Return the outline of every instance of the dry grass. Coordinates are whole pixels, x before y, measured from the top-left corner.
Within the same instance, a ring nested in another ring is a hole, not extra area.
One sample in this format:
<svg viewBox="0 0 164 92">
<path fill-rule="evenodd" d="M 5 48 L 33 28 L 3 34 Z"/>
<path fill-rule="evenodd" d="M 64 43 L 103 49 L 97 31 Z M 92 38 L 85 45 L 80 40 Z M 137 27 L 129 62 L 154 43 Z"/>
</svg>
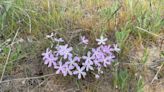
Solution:
<svg viewBox="0 0 164 92">
<path fill-rule="evenodd" d="M 162 92 L 164 74 L 162 72 L 163 68 L 164 48 L 164 7 L 163 9 L 164 1 L 162 0 L 126 0 L 122 1 L 118 0 L 0 0 L 0 46 L 3 50 L 3 53 L 0 53 L 0 72 L 2 80 L 0 84 L 0 91 L 5 92 L 5 91 L 14 92 L 51 92 L 71 92 L 75 91 L 80 92 L 151 92 Z M 89 76 L 84 80 L 78 80 L 73 77 L 62 77 L 59 75 L 54 75 L 54 70 L 46 67 L 42 62 L 40 53 L 48 46 L 51 44 L 45 39 L 45 35 L 52 32 L 57 32 L 59 36 L 63 37 L 72 46 L 76 45 L 76 39 L 79 35 L 84 34 L 91 40 L 91 45 L 95 45 L 94 39 L 102 34 L 106 35 L 110 39 L 110 43 L 118 43 L 122 50 L 118 57 L 117 63 L 110 67 L 102 77 L 100 80 L 93 79 L 93 76 Z M 20 30 L 15 38 L 14 37 L 18 27 Z M 12 54 L 9 57 L 8 53 Z M 20 40 L 23 39 L 23 42 Z"/>
</svg>

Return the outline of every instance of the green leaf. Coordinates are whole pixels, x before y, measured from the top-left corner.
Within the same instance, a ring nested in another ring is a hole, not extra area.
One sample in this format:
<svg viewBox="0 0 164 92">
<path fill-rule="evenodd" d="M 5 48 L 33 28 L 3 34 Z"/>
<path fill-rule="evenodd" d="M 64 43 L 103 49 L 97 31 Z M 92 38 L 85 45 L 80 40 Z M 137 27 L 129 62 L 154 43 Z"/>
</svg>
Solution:
<svg viewBox="0 0 164 92">
<path fill-rule="evenodd" d="M 125 30 L 118 32 L 117 31 L 115 35 L 116 35 L 117 44 L 118 43 L 121 48 L 127 39 L 129 35 L 130 31 L 130 29 L 128 30 L 125 31 Z"/>
<path fill-rule="evenodd" d="M 146 49 L 148 48 L 144 49 L 143 57 L 142 57 L 141 61 L 144 65 L 148 59 L 148 49 Z"/>
</svg>

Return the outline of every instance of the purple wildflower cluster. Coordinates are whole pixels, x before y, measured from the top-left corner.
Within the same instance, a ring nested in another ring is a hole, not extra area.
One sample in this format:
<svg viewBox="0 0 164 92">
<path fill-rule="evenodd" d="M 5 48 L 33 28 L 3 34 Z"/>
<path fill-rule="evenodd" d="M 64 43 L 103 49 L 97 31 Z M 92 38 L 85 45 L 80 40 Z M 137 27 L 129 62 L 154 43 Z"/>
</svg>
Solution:
<svg viewBox="0 0 164 92">
<path fill-rule="evenodd" d="M 51 51 L 48 47 L 46 51 L 47 52 L 42 53 L 44 64 L 48 65 L 48 67 L 54 67 L 52 68 L 56 69 L 56 74 L 62 74 L 63 76 L 72 75 L 77 75 L 78 77 L 78 79 L 85 78 L 85 77 L 87 74 L 87 72 L 90 72 L 95 75 L 95 78 L 99 78 L 101 73 L 103 73 L 102 68 L 106 67 L 112 63 L 116 57 L 114 54 L 114 52 L 119 52 L 120 50 L 117 45 L 118 44 L 109 45 L 105 44 L 108 39 L 101 36 L 100 39 L 96 39 L 98 46 L 95 48 L 93 48 L 87 52 L 84 56 L 78 56 L 78 54 L 74 55 L 73 52 L 73 47 L 71 47 L 67 44 L 63 44 L 65 43 L 63 39 L 61 38 L 57 38 L 52 34 L 50 35 L 48 35 L 47 38 L 51 38 L 53 41 L 57 42 L 57 44 Z M 85 36 L 81 36 L 80 39 L 80 43 L 84 45 L 86 45 L 90 42 L 89 41 Z"/>
</svg>

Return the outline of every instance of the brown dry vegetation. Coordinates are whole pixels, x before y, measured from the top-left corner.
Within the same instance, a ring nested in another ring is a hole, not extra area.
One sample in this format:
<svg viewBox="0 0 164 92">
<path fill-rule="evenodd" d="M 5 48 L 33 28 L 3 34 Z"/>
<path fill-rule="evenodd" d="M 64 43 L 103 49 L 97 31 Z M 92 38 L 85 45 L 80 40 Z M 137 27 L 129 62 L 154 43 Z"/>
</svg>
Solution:
<svg viewBox="0 0 164 92">
<path fill-rule="evenodd" d="M 0 32 L 0 48 L 4 49 L 0 56 L 0 74 L 2 74 L 0 82 L 0 92 L 71 92 L 164 92 L 164 68 L 163 64 L 164 58 L 164 7 L 163 9 L 164 1 L 162 0 L 0 0 L 0 23 L 1 27 Z M 70 45 L 75 46 L 79 35 L 83 34 L 87 36 L 91 42 L 90 45 L 95 45 L 94 39 L 102 34 L 103 34 L 110 39 L 110 43 L 118 43 L 122 51 L 119 53 L 117 62 L 105 70 L 105 74 L 97 81 L 93 76 L 88 75 L 86 79 L 78 80 L 74 77 L 63 77 L 60 75 L 55 75 L 55 70 L 50 68 L 43 64 L 41 54 L 51 43 L 44 37 L 52 32 L 56 32 L 59 36 L 64 38 Z M 24 42 L 17 42 L 22 38 Z M 11 38 L 11 42 L 7 40 Z"/>
</svg>

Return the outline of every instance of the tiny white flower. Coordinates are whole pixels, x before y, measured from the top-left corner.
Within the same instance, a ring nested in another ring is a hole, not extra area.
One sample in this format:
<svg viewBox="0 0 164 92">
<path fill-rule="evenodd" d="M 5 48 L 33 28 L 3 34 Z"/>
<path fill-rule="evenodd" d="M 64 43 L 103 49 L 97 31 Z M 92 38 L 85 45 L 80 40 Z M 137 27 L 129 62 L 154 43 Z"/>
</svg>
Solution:
<svg viewBox="0 0 164 92">
<path fill-rule="evenodd" d="M 114 49 L 113 50 L 117 52 L 121 51 L 120 50 L 120 47 L 119 49 L 117 44 L 113 44 Z"/>
<path fill-rule="evenodd" d="M 102 35 L 100 38 L 101 39 L 96 39 L 97 43 L 98 41 L 98 45 L 104 44 L 103 45 L 107 43 L 105 43 L 108 39 L 103 37 Z"/>
</svg>

